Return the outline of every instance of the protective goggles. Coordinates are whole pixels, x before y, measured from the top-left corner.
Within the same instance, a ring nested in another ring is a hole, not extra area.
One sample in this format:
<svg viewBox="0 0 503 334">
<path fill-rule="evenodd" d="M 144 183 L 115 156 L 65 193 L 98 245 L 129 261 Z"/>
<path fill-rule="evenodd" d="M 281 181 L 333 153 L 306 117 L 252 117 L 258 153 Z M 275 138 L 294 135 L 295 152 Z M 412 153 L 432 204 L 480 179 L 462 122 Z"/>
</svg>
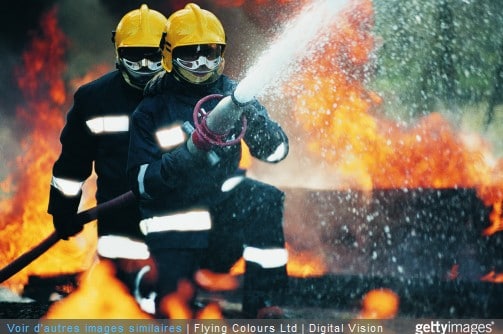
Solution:
<svg viewBox="0 0 503 334">
<path fill-rule="evenodd" d="M 158 71 L 162 66 L 161 61 L 162 55 L 159 49 L 157 48 L 131 47 L 125 47 L 120 49 L 119 50 L 119 56 L 124 65 L 129 69 L 134 71 L 138 71 L 143 68 L 147 68 L 152 71 Z"/>
<path fill-rule="evenodd" d="M 222 45 L 216 44 L 205 44 L 201 45 L 192 45 L 179 47 L 174 50 L 173 55 L 174 62 L 183 69 L 198 73 L 206 73 L 212 71 L 218 67 L 222 60 Z"/>
<path fill-rule="evenodd" d="M 176 64 L 182 68 L 189 71 L 199 73 L 207 73 L 212 71 L 218 67 L 220 63 L 222 58 L 220 56 L 216 59 L 211 60 L 201 55 L 197 60 L 189 61 L 191 60 L 184 60 L 180 58 L 175 59 Z"/>
<path fill-rule="evenodd" d="M 143 68 L 147 68 L 152 71 L 156 71 L 162 68 L 162 65 L 160 60 L 151 60 L 146 58 L 140 59 L 142 60 L 135 61 L 124 58 L 121 59 L 124 65 L 129 69 L 134 71 L 138 71 Z"/>
</svg>

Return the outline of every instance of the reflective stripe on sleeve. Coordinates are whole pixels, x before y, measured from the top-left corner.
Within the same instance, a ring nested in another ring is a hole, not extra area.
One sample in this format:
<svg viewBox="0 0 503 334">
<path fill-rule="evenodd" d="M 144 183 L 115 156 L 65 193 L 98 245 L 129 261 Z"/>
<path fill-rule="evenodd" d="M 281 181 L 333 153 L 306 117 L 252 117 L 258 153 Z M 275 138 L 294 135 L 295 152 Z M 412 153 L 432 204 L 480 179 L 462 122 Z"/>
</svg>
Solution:
<svg viewBox="0 0 503 334">
<path fill-rule="evenodd" d="M 121 116 L 103 116 L 94 118 L 86 121 L 86 124 L 91 132 L 95 134 L 108 133 L 121 132 L 125 132 L 129 130 L 129 118 L 126 114 Z"/>
<path fill-rule="evenodd" d="M 121 258 L 124 259 L 138 260 L 143 259 L 148 259 L 150 255 L 148 248 L 146 244 L 142 242 L 133 240 L 127 237 L 122 236 L 110 235 L 99 237 L 97 247 L 97 251 L 100 256 L 111 259 Z"/>
<path fill-rule="evenodd" d="M 258 264 L 264 268 L 275 268 L 283 266 L 287 264 L 288 258 L 288 253 L 286 249 L 282 248 L 263 249 L 252 247 L 246 247 L 243 252 L 243 257 L 246 261 L 253 262 Z"/>
<path fill-rule="evenodd" d="M 145 188 L 144 179 L 146 171 L 148 167 L 148 164 L 144 164 L 140 166 L 140 167 L 137 180 L 138 182 L 138 187 L 140 196 L 144 198 L 150 199 L 151 197 L 146 193 Z"/>
<path fill-rule="evenodd" d="M 160 146 L 164 149 L 170 149 L 175 147 L 185 142 L 188 138 L 187 134 L 183 130 L 181 125 L 177 124 L 167 128 L 158 130 L 155 134 Z"/>
<path fill-rule="evenodd" d="M 244 177 L 242 176 L 236 176 L 229 178 L 222 184 L 221 189 L 222 192 L 227 192 L 232 190 L 233 189 L 240 183 L 244 180 Z"/>
<path fill-rule="evenodd" d="M 140 222 L 140 230 L 146 235 L 150 233 L 173 231 L 203 231 L 211 229 L 211 218 L 209 212 L 205 210 L 196 210 L 164 216 L 159 216 L 145 219 Z"/>
<path fill-rule="evenodd" d="M 269 162 L 275 162 L 279 161 L 283 159 L 287 153 L 287 146 L 285 143 L 281 143 L 272 154 L 267 157 L 266 160 Z"/>
<path fill-rule="evenodd" d="M 69 196 L 75 196 L 79 194 L 81 190 L 82 186 L 84 182 L 82 181 L 77 181 L 60 178 L 53 176 L 52 175 L 51 184 L 52 186 L 62 192 L 64 195 Z"/>
</svg>

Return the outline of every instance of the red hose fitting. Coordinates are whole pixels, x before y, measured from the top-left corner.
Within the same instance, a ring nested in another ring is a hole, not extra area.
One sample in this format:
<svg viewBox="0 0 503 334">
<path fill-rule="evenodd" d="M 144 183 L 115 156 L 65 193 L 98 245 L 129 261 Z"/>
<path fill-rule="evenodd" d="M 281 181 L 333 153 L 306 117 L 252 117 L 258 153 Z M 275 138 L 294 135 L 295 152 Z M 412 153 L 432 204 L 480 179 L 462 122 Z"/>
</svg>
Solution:
<svg viewBox="0 0 503 334">
<path fill-rule="evenodd" d="M 211 94 L 200 99 L 195 106 L 193 111 L 194 131 L 191 137 L 194 144 L 198 149 L 205 151 L 209 151 L 213 145 L 219 147 L 230 146 L 239 143 L 246 131 L 247 121 L 244 115 L 241 117 L 242 127 L 241 133 L 235 138 L 231 140 L 225 140 L 229 133 L 218 134 L 210 130 L 207 125 L 207 119 L 211 112 L 206 112 L 202 107 L 203 104 L 208 101 L 214 99 L 222 99 L 224 95 L 218 94 Z"/>
</svg>

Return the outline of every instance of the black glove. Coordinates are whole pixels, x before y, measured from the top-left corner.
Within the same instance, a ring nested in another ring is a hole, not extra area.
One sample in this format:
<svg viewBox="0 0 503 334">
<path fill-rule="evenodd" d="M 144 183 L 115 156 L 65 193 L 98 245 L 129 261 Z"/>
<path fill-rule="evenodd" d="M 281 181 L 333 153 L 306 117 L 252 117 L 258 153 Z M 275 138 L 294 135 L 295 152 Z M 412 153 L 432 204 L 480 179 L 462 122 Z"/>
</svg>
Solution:
<svg viewBox="0 0 503 334">
<path fill-rule="evenodd" d="M 161 174 L 166 181 L 167 181 L 175 177 L 191 173 L 193 173 L 194 168 L 195 170 L 202 168 L 205 164 L 204 155 L 193 154 L 189 152 L 186 144 L 185 144 L 178 147 L 173 150 L 162 155 L 161 170 Z"/>
<path fill-rule="evenodd" d="M 278 123 L 271 120 L 267 114 L 266 110 L 255 104 L 249 103 L 243 107 L 243 113 L 247 119 L 247 130 L 244 139 L 250 150 L 252 156 L 261 160 L 271 162 L 277 162 L 283 160 L 288 153 L 288 138 Z M 283 155 L 278 157 L 272 156 L 279 147 L 282 144 L 284 149 Z"/>
<path fill-rule="evenodd" d="M 83 230 L 83 225 L 78 223 L 75 218 L 76 214 L 53 214 L 53 224 L 56 231 L 60 237 L 64 240 L 68 240 L 68 238 L 77 234 Z"/>
<path fill-rule="evenodd" d="M 244 114 L 247 120 L 248 127 L 257 128 L 263 126 L 266 120 L 266 118 L 263 113 L 264 112 L 261 113 L 260 109 L 252 103 L 248 103 L 242 107 L 243 114 Z"/>
</svg>

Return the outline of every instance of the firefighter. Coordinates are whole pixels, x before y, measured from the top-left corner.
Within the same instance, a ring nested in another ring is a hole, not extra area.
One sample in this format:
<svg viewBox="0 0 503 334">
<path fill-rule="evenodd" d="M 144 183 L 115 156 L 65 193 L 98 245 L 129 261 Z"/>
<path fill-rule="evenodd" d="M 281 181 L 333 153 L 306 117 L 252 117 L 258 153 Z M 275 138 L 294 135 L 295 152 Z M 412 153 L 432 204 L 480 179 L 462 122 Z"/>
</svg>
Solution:
<svg viewBox="0 0 503 334">
<path fill-rule="evenodd" d="M 159 43 L 167 18 L 159 12 L 150 9 L 144 4 L 138 9 L 132 10 L 123 16 L 112 35 L 116 57 L 116 69 L 91 82 L 79 87 L 74 96 L 74 103 L 67 115 L 66 123 L 61 133 L 60 140 L 62 147 L 61 152 L 53 167 L 48 212 L 52 215 L 54 227 L 61 237 L 67 240 L 82 230 L 82 226 L 73 223 L 71 218 L 77 211 L 81 200 L 83 183 L 92 175 L 93 167 L 97 177 L 96 199 L 99 204 L 121 195 L 129 190 L 126 174 L 126 167 L 129 142 L 129 128 L 130 116 L 142 98 L 144 86 L 152 77 L 163 69 L 161 62 L 162 57 Z M 146 259 L 150 256 L 143 235 L 138 229 L 139 211 L 137 205 L 109 217 L 100 217 L 97 225 L 98 241 L 98 255 L 104 258 L 115 259 Z"/>
<path fill-rule="evenodd" d="M 165 71 L 155 76 L 146 87 L 145 96 L 133 115 L 131 126 L 131 140 L 128 162 L 128 175 L 131 187 L 140 200 L 141 228 L 146 235 L 146 242 L 158 268 L 157 304 L 162 306 L 162 297 L 174 292 L 181 279 L 193 282 L 194 272 L 201 267 L 225 274 L 237 260 L 244 256 L 246 267 L 242 309 L 244 317 L 282 316 L 282 310 L 277 307 L 281 292 L 286 290 L 286 268 L 287 258 L 283 230 L 284 193 L 275 187 L 247 177 L 245 172 L 239 168 L 241 141 L 228 146 L 213 145 L 207 153 L 189 151 L 188 143 L 190 128 L 194 127 L 193 110 L 199 100 L 211 94 L 231 95 L 238 84 L 223 74 L 226 39 L 222 24 L 215 15 L 190 2 L 184 8 L 170 15 L 161 44 Z M 288 139 L 279 124 L 270 118 L 264 106 L 255 99 L 241 108 L 247 120 L 243 139 L 254 157 L 272 163 L 282 161 L 288 153 Z M 232 138 L 242 131 L 244 124 L 238 118 L 227 137 Z M 205 110 L 211 110 L 218 101 L 208 101 Z M 211 151 L 217 159 L 206 159 Z"/>
</svg>

